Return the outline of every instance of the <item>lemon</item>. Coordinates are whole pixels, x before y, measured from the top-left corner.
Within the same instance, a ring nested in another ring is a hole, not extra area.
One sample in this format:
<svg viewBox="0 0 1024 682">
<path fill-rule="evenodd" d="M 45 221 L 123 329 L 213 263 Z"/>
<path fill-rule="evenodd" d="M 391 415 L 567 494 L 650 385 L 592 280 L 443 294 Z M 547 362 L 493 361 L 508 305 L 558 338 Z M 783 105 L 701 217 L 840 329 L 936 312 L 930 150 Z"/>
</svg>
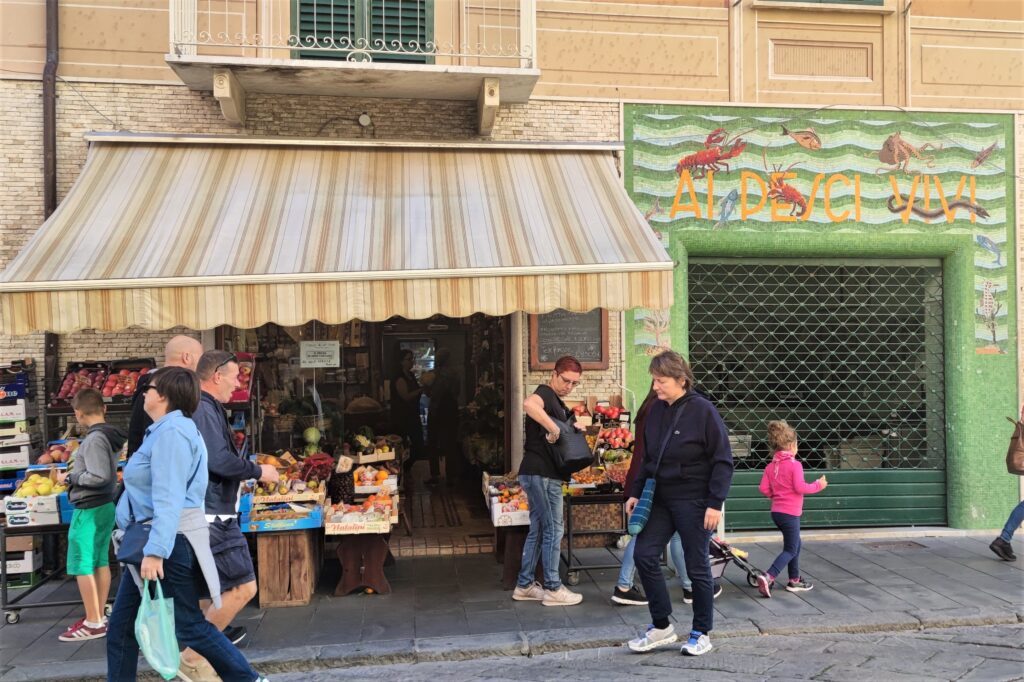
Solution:
<svg viewBox="0 0 1024 682">
<path fill-rule="evenodd" d="M 48 481 L 43 481 L 37 485 L 36 489 L 38 495 L 44 496 L 52 493 L 53 485 Z"/>
</svg>

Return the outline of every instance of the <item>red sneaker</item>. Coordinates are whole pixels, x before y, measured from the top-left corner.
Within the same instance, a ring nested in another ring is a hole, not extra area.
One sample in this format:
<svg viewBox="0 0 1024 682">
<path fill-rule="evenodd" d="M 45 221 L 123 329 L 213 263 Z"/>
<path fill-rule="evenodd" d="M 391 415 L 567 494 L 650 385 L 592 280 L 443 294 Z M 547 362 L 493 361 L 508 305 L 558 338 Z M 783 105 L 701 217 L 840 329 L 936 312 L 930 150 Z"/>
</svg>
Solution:
<svg viewBox="0 0 1024 682">
<path fill-rule="evenodd" d="M 61 634 L 58 639 L 63 642 L 76 642 L 90 640 L 104 637 L 107 633 L 107 626 L 104 622 L 100 627 L 94 628 L 85 625 L 84 618 L 74 624 Z"/>
</svg>

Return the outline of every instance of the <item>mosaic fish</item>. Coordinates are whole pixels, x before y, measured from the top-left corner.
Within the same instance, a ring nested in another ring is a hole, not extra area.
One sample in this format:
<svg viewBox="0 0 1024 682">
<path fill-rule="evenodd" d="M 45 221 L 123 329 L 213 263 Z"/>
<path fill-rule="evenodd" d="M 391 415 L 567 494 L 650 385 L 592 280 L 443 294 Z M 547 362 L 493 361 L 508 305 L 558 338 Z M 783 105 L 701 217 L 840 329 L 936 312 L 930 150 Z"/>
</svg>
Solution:
<svg viewBox="0 0 1024 682">
<path fill-rule="evenodd" d="M 795 141 L 801 146 L 810 150 L 816 150 L 821 148 L 822 144 L 820 137 L 811 129 L 796 131 L 790 131 L 783 123 L 782 128 L 782 135 L 791 137 Z"/>
<path fill-rule="evenodd" d="M 737 189 L 732 189 L 726 197 L 720 202 L 720 217 L 713 229 L 718 229 L 724 226 L 729 219 L 738 201 L 738 193 Z"/>
<path fill-rule="evenodd" d="M 996 150 L 997 143 L 993 143 L 992 145 L 980 151 L 970 165 L 971 168 L 976 168 L 984 163 L 988 158 Z"/>
<path fill-rule="evenodd" d="M 980 234 L 976 236 L 976 241 L 979 246 L 993 254 L 995 257 L 995 265 L 1002 265 L 1001 256 L 1002 256 L 1002 252 L 999 246 L 992 240 L 986 236 Z"/>
</svg>

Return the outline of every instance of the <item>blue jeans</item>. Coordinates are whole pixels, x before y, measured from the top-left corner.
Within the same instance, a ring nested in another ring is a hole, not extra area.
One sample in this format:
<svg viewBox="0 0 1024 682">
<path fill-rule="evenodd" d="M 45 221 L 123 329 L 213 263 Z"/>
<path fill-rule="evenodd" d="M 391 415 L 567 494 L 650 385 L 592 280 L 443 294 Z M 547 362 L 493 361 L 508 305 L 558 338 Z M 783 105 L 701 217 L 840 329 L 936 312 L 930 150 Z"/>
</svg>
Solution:
<svg viewBox="0 0 1024 682">
<path fill-rule="evenodd" d="M 679 534 L 675 533 L 669 543 L 667 550 L 670 559 L 680 580 L 681 587 L 685 590 L 692 590 L 692 585 L 686 571 L 682 545 Z M 634 550 L 636 538 L 632 537 L 624 551 L 619 575 L 617 581 L 617 586 L 624 590 L 630 589 L 633 585 L 636 569 L 634 559 Z"/>
<path fill-rule="evenodd" d="M 771 512 L 772 520 L 782 533 L 783 537 L 783 550 L 777 557 L 767 572 L 771 578 L 776 579 L 784 568 L 788 566 L 788 574 L 790 581 L 797 580 L 801 577 L 799 567 L 799 555 L 802 544 L 800 534 L 800 517 L 778 512 Z"/>
<path fill-rule="evenodd" d="M 708 634 L 713 626 L 713 598 L 714 590 L 709 557 L 709 546 L 712 533 L 703 527 L 707 507 L 706 500 L 667 499 L 656 492 L 649 519 L 642 532 L 637 536 L 634 558 L 649 604 L 649 608 L 654 624 L 667 620 L 673 611 L 665 580 L 660 565 L 660 558 L 666 544 L 674 533 L 678 533 L 681 540 L 686 571 L 692 583 L 694 597 L 692 630 Z"/>
<path fill-rule="evenodd" d="M 520 571 L 517 583 L 521 588 L 533 584 L 538 560 L 542 563 L 544 576 L 543 587 L 547 590 L 558 590 L 561 586 L 559 571 L 561 558 L 560 547 L 564 529 L 563 508 L 562 481 L 537 475 L 521 475 L 517 478 L 528 498 L 530 526 L 524 545 Z"/>
<path fill-rule="evenodd" d="M 165 598 L 173 598 L 174 602 L 176 634 L 180 648 L 190 647 L 205 658 L 225 682 L 252 682 L 259 677 L 238 649 L 213 625 L 207 621 L 199 607 L 197 581 L 202 579 L 200 570 L 191 546 L 182 534 L 178 534 L 171 555 L 163 561 L 164 578 L 161 583 Z M 139 654 L 139 648 L 134 632 L 134 624 L 141 601 L 141 593 L 130 574 L 126 573 L 121 580 L 108 624 L 107 641 L 108 681 L 122 682 L 136 679 Z"/>
<path fill-rule="evenodd" d="M 1024 521 L 1024 501 L 1021 501 L 1011 512 L 1007 521 L 1000 535 L 1001 538 L 1007 542 L 1011 541 L 1014 534 Z"/>
</svg>

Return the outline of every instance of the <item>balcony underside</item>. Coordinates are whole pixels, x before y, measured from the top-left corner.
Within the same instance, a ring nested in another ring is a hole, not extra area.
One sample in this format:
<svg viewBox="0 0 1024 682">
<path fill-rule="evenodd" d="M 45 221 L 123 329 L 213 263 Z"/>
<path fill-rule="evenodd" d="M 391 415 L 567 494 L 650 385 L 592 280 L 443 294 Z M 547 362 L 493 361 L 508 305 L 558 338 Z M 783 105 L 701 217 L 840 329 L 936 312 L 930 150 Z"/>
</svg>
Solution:
<svg viewBox="0 0 1024 682">
<path fill-rule="evenodd" d="M 540 76 L 540 69 L 359 62 L 265 58 L 249 58 L 210 56 L 181 56 L 170 54 L 166 56 L 167 63 L 191 90 L 213 91 L 215 71 L 229 70 L 245 92 L 301 95 L 458 100 L 477 100 L 485 78 L 499 80 L 501 103 L 522 103 L 528 100 Z"/>
</svg>

